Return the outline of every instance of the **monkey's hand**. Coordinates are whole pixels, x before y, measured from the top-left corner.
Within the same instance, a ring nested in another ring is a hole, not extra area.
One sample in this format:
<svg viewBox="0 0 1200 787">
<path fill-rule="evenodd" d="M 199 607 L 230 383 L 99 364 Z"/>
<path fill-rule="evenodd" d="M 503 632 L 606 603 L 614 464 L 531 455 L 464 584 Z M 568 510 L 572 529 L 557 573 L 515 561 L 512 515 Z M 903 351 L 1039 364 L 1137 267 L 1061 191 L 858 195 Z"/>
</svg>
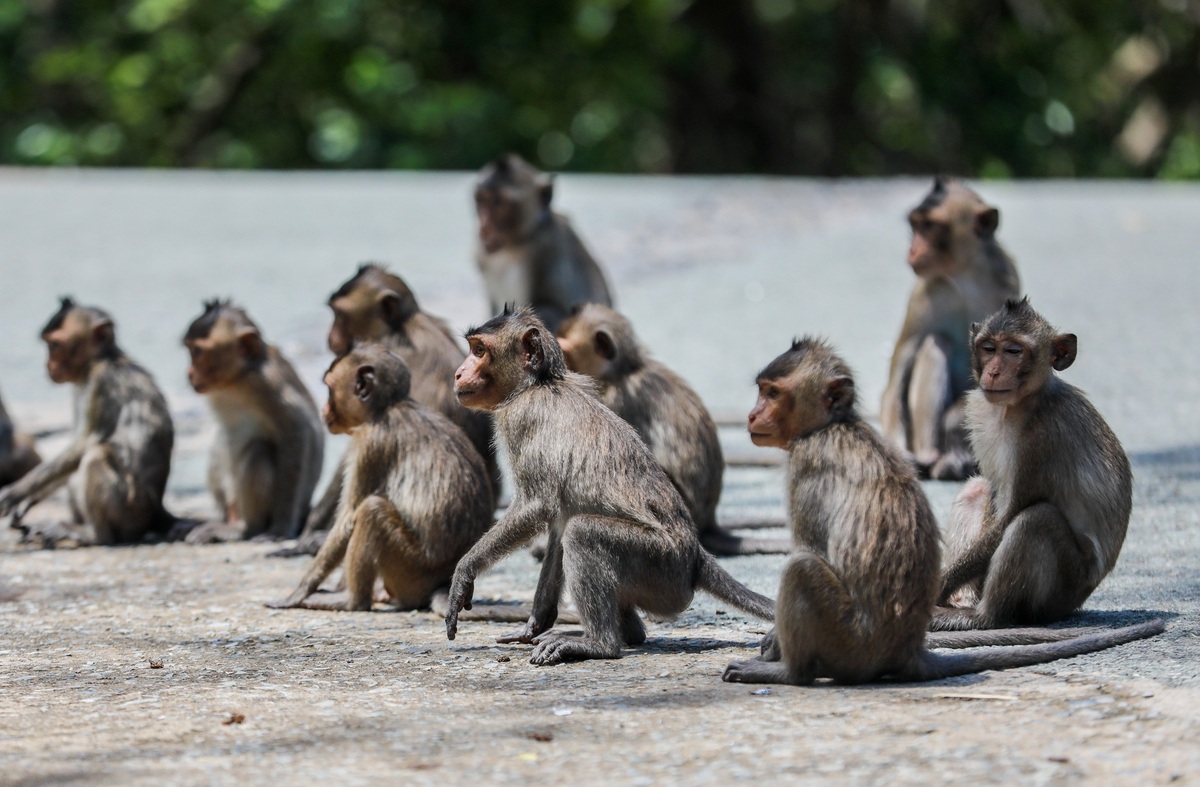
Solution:
<svg viewBox="0 0 1200 787">
<path fill-rule="evenodd" d="M 775 629 L 773 629 L 765 635 L 760 642 L 760 654 L 759 659 L 765 661 L 781 661 L 781 653 Z"/>
<path fill-rule="evenodd" d="M 496 638 L 497 643 L 506 644 L 520 643 L 525 644 L 529 644 L 533 642 L 535 637 L 542 633 L 544 629 L 536 613 L 531 616 L 522 629 L 513 634 Z"/>
<path fill-rule="evenodd" d="M 13 526 L 16 526 L 20 516 L 16 511 L 21 501 L 21 497 L 17 494 L 12 485 L 0 489 L 0 518 L 13 515 Z"/>
<path fill-rule="evenodd" d="M 304 602 L 310 594 L 305 587 L 300 587 L 285 599 L 280 601 L 267 602 L 264 606 L 274 609 L 283 609 L 298 608 L 302 607 Z"/>
<path fill-rule="evenodd" d="M 474 578 L 468 579 L 456 572 L 452 582 L 448 597 L 448 607 L 445 619 L 448 640 L 454 640 L 457 632 L 458 614 L 462 609 L 472 609 L 471 599 L 474 593 Z"/>
</svg>

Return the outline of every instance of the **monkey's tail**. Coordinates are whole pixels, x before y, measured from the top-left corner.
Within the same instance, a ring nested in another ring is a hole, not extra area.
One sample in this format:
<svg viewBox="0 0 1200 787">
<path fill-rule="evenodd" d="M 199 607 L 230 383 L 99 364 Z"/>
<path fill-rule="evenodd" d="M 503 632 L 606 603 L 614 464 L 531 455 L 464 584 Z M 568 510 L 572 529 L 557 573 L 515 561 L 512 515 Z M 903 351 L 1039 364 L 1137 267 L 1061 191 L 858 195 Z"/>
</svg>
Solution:
<svg viewBox="0 0 1200 787">
<path fill-rule="evenodd" d="M 979 647 L 1024 645 L 1063 641 L 1112 630 L 1104 627 L 1083 627 L 1071 629 L 1051 629 L 1034 627 L 1003 629 L 938 632 L 931 632 L 926 635 L 925 646 L 929 649 L 953 649 Z"/>
<path fill-rule="evenodd" d="M 719 565 L 714 557 L 706 551 L 700 549 L 695 586 L 717 598 L 747 613 L 768 621 L 774 621 L 775 613 L 775 600 L 755 592 L 739 582 Z"/>
<path fill-rule="evenodd" d="M 1165 622 L 1160 618 L 1146 623 L 1060 641 L 950 654 L 925 651 L 911 671 L 899 677 L 904 680 L 924 681 L 971 674 L 988 670 L 1000 670 L 1034 665 L 1102 650 L 1162 633 L 1165 629 Z"/>
</svg>

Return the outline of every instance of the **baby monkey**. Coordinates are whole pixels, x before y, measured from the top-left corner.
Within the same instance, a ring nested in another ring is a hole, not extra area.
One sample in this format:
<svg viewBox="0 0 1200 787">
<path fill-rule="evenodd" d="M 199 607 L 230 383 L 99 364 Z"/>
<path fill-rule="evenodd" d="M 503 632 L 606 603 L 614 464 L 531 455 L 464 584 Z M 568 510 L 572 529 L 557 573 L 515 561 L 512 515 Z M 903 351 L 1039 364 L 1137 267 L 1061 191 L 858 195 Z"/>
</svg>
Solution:
<svg viewBox="0 0 1200 787">
<path fill-rule="evenodd" d="M 683 498 L 697 528 L 701 544 L 712 553 L 721 556 L 789 552 L 791 544 L 787 539 L 751 539 L 734 535 L 718 525 L 716 512 L 722 489 L 724 460 L 715 423 L 702 401 L 687 383 L 663 364 L 649 357 L 639 342 L 628 319 L 606 305 L 595 304 L 578 304 L 558 328 L 558 337 L 568 368 L 597 380 L 602 402 L 637 430 Z"/>
<path fill-rule="evenodd" d="M 446 586 L 459 559 L 491 524 L 494 506 L 485 463 L 461 429 L 444 416 L 410 399 L 410 369 L 400 357 L 380 345 L 363 345 L 334 361 L 324 378 L 330 394 L 322 416 L 332 433 L 348 433 L 353 440 L 343 463 L 342 495 L 334 526 L 296 590 L 286 599 L 266 606 L 358 611 L 371 609 L 376 576 L 381 577 L 390 601 L 402 609 L 427 608 L 435 591 Z M 344 560 L 347 592 L 313 597 L 321 582 Z"/>
<path fill-rule="evenodd" d="M 1090 652 L 1159 633 L 1164 627 L 1162 620 L 1061 641 L 946 654 L 927 651 L 924 638 L 938 593 L 940 553 L 938 527 L 910 462 L 863 421 L 857 412 L 855 387 L 849 368 L 827 343 L 805 337 L 758 374 L 759 398 L 747 421 L 754 443 L 789 451 L 788 504 L 796 548 L 784 568 L 776 610 L 775 631 L 765 639 L 761 657 L 730 663 L 723 676 L 727 682 L 808 684 L 823 676 L 845 684 L 883 680 L 918 681 L 1035 664 Z"/>
</svg>

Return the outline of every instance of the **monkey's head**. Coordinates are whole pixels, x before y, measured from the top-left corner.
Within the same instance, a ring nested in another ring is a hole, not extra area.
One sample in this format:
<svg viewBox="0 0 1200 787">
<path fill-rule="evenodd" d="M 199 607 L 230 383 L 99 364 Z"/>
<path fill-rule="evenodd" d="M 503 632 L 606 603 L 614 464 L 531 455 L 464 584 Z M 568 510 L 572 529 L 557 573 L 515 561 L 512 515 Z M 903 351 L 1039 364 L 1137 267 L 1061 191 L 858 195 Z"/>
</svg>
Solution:
<svg viewBox="0 0 1200 787">
<path fill-rule="evenodd" d="M 477 177 L 474 193 L 476 211 L 479 222 L 479 240 L 485 251 L 490 254 L 521 241 L 546 214 L 553 198 L 553 177 L 532 166 L 517 154 L 509 153 L 482 167 Z"/>
<path fill-rule="evenodd" d="M 550 384 L 565 378 L 567 370 L 561 349 L 553 336 L 532 310 L 527 307 L 515 311 L 507 305 L 502 313 L 478 328 L 469 329 L 466 336 L 469 347 L 468 355 L 455 374 L 455 391 L 460 403 L 469 408 L 490 411 L 498 409 L 511 397 L 533 386 Z"/>
<path fill-rule="evenodd" d="M 922 202 L 908 214 L 908 220 L 913 233 L 907 261 L 918 276 L 926 277 L 948 274 L 961 267 L 972 257 L 974 250 L 981 242 L 992 242 L 1000 219 L 999 211 L 983 202 L 975 193 L 958 181 L 939 177 L 935 179 L 933 186 Z"/>
<path fill-rule="evenodd" d="M 357 272 L 329 297 L 328 304 L 333 313 L 333 322 L 328 335 L 328 347 L 337 356 L 345 355 L 358 343 L 376 342 L 392 335 L 404 335 L 405 324 L 419 309 L 415 295 L 400 277 L 372 262 L 360 266 Z"/>
<path fill-rule="evenodd" d="M 753 444 L 787 449 L 795 442 L 833 423 L 849 421 L 857 417 L 855 387 L 850 369 L 827 342 L 810 337 L 794 340 L 790 349 L 779 356 L 757 375 L 758 399 L 748 418 L 748 428 Z"/>
<path fill-rule="evenodd" d="M 971 325 L 972 368 L 975 378 L 986 400 L 992 404 L 1013 405 L 1043 388 L 1055 370 L 1062 371 L 1070 367 L 1076 358 L 1078 341 L 1074 334 L 1060 334 L 1024 299 L 1009 299 L 1001 309 L 982 322 Z"/>
<path fill-rule="evenodd" d="M 86 379 L 93 363 L 102 358 L 111 358 L 119 353 L 115 338 L 115 328 L 111 316 L 101 309 L 77 305 L 70 297 L 62 297 L 58 310 L 45 325 L 40 334 L 47 347 L 47 374 L 54 383 L 81 383 Z"/>
<path fill-rule="evenodd" d="M 197 393 L 203 394 L 238 384 L 243 375 L 259 368 L 268 357 L 269 349 L 257 326 L 242 309 L 233 305 L 227 300 L 214 299 L 204 302 L 204 312 L 191 323 L 183 339 L 190 355 L 190 363 L 187 374 L 189 383 Z"/>
<path fill-rule="evenodd" d="M 363 345 L 334 360 L 323 379 L 328 389 L 328 399 L 323 409 L 323 418 L 330 432 L 335 434 L 350 433 L 363 424 L 377 420 L 392 406 L 409 398 L 411 379 L 410 369 L 403 359 L 380 345 Z"/>
<path fill-rule="evenodd" d="M 644 363 L 642 351 L 631 324 L 624 316 L 604 304 L 577 304 L 559 326 L 556 336 L 567 366 L 572 371 L 608 382 L 616 381 L 641 367 Z"/>
</svg>

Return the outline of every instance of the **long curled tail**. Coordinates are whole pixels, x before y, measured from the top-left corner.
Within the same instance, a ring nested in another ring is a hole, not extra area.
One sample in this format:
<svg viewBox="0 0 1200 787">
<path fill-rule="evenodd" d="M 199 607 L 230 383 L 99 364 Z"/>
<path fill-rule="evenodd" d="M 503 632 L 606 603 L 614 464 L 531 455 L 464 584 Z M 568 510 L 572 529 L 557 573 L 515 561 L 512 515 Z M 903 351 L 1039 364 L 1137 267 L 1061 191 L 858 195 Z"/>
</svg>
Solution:
<svg viewBox="0 0 1200 787">
<path fill-rule="evenodd" d="M 767 621 L 774 621 L 775 600 L 755 592 L 738 581 L 722 568 L 713 556 L 704 550 L 699 550 L 695 587 L 702 590 L 740 610 Z"/>
<path fill-rule="evenodd" d="M 1064 641 L 1084 636 L 1109 631 L 1113 629 L 1098 626 L 1067 629 L 1052 629 L 1039 627 L 930 632 L 926 635 L 925 646 L 929 649 L 953 649 L 977 647 L 1022 645 Z"/>
</svg>

